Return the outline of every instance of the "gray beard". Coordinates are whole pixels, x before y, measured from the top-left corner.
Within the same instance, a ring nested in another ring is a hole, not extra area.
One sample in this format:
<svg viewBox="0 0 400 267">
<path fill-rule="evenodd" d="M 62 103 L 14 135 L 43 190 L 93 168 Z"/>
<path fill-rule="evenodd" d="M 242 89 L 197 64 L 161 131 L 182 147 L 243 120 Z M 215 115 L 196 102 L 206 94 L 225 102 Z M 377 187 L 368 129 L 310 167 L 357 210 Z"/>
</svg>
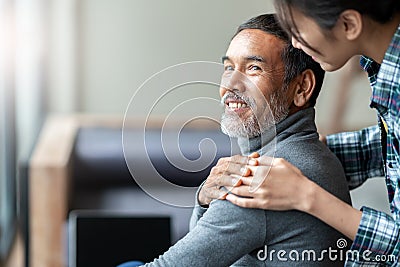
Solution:
<svg viewBox="0 0 400 267">
<path fill-rule="evenodd" d="M 268 101 L 269 107 L 261 107 L 264 109 L 258 117 L 256 113 L 257 108 L 254 101 L 247 101 L 252 113 L 249 117 L 242 119 L 240 117 L 233 113 L 228 114 L 224 112 L 221 119 L 221 131 L 231 137 L 238 138 L 253 138 L 258 136 L 286 118 L 289 112 L 289 108 L 285 101 L 284 89 L 279 89 L 270 95 Z"/>
</svg>

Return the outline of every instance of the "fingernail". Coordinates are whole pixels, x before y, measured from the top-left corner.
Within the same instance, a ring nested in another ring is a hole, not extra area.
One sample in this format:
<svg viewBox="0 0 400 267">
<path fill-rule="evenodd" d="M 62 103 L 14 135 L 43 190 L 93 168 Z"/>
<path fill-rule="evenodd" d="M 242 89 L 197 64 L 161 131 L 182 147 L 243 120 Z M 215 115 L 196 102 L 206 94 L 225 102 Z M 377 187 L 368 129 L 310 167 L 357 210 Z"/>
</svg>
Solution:
<svg viewBox="0 0 400 267">
<path fill-rule="evenodd" d="M 252 157 L 259 157 L 260 156 L 258 152 L 254 152 L 249 156 Z"/>
<path fill-rule="evenodd" d="M 248 168 L 242 167 L 240 170 L 240 171 L 243 176 L 247 174 L 248 172 Z"/>
<path fill-rule="evenodd" d="M 239 181 L 239 179 L 235 178 L 232 179 L 232 184 L 233 186 L 237 185 L 237 184 Z"/>
</svg>

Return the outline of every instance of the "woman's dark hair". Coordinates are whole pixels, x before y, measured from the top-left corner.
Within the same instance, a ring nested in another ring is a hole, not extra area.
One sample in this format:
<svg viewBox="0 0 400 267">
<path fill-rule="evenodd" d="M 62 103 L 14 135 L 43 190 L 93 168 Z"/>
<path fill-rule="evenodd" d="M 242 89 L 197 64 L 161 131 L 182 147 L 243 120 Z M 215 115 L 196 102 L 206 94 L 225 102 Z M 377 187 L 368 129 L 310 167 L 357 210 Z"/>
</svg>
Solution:
<svg viewBox="0 0 400 267">
<path fill-rule="evenodd" d="M 295 9 L 301 12 L 306 16 L 312 19 L 324 30 L 329 30 L 333 28 L 342 12 L 349 9 L 355 10 L 362 15 L 367 16 L 379 23 L 384 24 L 390 21 L 394 15 L 400 12 L 400 0 L 274 0 L 275 7 L 278 19 L 284 29 L 297 40 L 313 50 L 301 37 L 294 21 L 292 13 L 292 9 Z"/>
<path fill-rule="evenodd" d="M 314 106 L 322 86 L 325 72 L 317 62 L 316 62 L 309 56 L 301 50 L 294 48 L 288 35 L 279 24 L 274 14 L 264 14 L 250 19 L 239 26 L 233 38 L 240 32 L 247 29 L 256 29 L 261 30 L 278 38 L 284 41 L 286 45 L 282 52 L 281 57 L 285 66 L 284 87 L 287 87 L 292 80 L 304 71 L 308 69 L 312 70 L 315 76 L 316 84 L 312 95 L 308 103 L 310 106 Z"/>
</svg>

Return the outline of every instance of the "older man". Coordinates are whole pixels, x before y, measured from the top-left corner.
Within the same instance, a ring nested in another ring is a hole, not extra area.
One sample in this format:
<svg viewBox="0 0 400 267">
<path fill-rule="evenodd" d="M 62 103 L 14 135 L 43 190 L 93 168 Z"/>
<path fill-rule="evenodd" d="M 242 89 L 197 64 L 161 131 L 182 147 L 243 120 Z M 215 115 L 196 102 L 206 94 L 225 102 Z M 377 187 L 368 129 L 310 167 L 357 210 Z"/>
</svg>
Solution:
<svg viewBox="0 0 400 267">
<path fill-rule="evenodd" d="M 314 121 L 314 105 L 322 84 L 324 74 L 319 65 L 301 51 L 293 48 L 288 37 L 276 22 L 273 15 L 261 15 L 241 25 L 231 42 L 223 60 L 224 68 L 220 91 L 222 101 L 226 105 L 221 124 L 223 132 L 233 137 L 237 137 L 243 154 L 255 152 L 262 154 L 273 154 L 286 159 L 298 167 L 303 173 L 346 202 L 351 202 L 342 168 L 339 162 L 319 140 Z M 230 265 L 253 266 L 343 266 L 345 252 L 338 250 L 344 247 L 342 243 L 337 247 L 337 240 L 346 242 L 339 233 L 312 216 L 296 211 L 275 212 L 256 209 L 243 209 L 224 200 L 211 201 L 202 191 L 211 188 L 207 181 L 198 195 L 201 206 L 196 206 L 193 213 L 190 232 L 156 260 L 145 266 L 226 266 Z M 223 158 L 211 172 L 210 176 L 215 179 L 232 179 L 227 170 L 226 162 Z M 213 189 L 218 194 L 220 189 Z"/>
</svg>

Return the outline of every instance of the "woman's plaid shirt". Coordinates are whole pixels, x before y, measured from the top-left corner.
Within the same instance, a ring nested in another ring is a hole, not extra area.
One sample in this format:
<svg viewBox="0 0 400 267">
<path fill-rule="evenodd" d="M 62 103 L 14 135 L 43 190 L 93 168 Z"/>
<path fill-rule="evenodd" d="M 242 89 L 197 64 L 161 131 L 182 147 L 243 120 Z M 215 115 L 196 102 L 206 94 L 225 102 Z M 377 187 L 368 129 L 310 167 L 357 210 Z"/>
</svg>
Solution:
<svg viewBox="0 0 400 267">
<path fill-rule="evenodd" d="M 367 72 L 373 91 L 371 99 L 371 107 L 377 109 L 379 125 L 356 132 L 344 133 L 327 136 L 328 147 L 336 154 L 343 164 L 349 183 L 350 188 L 354 188 L 360 185 L 367 179 L 371 177 L 385 176 L 392 216 L 366 207 L 362 208 L 363 216 L 356 237 L 351 248 L 352 252 L 347 259 L 346 266 L 375 266 L 379 264 L 383 266 L 400 266 L 400 149 L 399 145 L 400 133 L 400 25 L 399 25 L 381 65 L 366 57 L 362 57 L 360 63 Z M 382 120 L 387 123 L 387 132 L 383 126 Z"/>
</svg>

